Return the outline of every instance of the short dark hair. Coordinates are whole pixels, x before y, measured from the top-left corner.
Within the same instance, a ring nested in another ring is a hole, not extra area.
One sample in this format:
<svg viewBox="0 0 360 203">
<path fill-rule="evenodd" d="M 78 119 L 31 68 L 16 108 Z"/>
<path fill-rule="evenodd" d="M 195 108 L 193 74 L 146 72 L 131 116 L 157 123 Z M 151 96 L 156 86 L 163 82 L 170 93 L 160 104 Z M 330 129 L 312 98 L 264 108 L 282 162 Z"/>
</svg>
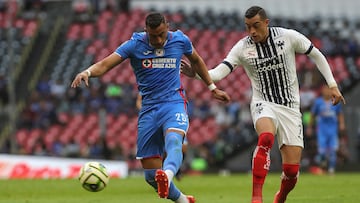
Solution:
<svg viewBox="0 0 360 203">
<path fill-rule="evenodd" d="M 156 12 L 151 12 L 153 13 L 148 14 L 146 18 L 145 24 L 148 28 L 149 27 L 153 29 L 156 28 L 162 24 L 162 23 L 166 23 L 166 21 L 165 16 L 160 13 Z"/>
<path fill-rule="evenodd" d="M 261 18 L 262 19 L 266 19 L 267 17 L 266 11 L 262 8 L 258 6 L 253 6 L 251 7 L 246 11 L 245 16 L 247 18 L 251 18 L 257 15 L 258 13 Z"/>
</svg>

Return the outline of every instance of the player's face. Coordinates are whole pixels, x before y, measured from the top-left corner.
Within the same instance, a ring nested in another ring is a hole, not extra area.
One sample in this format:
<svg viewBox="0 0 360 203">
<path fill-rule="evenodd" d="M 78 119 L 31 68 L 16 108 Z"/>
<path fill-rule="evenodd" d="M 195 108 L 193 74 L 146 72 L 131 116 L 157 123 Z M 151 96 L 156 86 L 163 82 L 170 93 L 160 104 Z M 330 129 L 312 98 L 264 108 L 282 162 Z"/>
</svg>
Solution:
<svg viewBox="0 0 360 203">
<path fill-rule="evenodd" d="M 259 14 L 258 14 L 251 18 L 245 18 L 245 23 L 247 31 L 254 42 L 258 43 L 259 42 L 266 42 L 266 40 L 268 36 L 269 31 L 268 30 L 269 19 L 262 19 Z"/>
<path fill-rule="evenodd" d="M 146 27 L 145 30 L 147 32 L 149 39 L 150 44 L 155 48 L 161 48 L 163 47 L 166 40 L 167 40 L 168 30 L 168 25 L 167 23 L 163 23 L 158 26 L 158 27 L 153 29 L 149 27 Z"/>
<path fill-rule="evenodd" d="M 325 85 L 322 89 L 322 94 L 324 99 L 326 100 L 330 100 L 331 98 L 331 92 L 330 88 L 329 88 L 326 86 Z"/>
</svg>

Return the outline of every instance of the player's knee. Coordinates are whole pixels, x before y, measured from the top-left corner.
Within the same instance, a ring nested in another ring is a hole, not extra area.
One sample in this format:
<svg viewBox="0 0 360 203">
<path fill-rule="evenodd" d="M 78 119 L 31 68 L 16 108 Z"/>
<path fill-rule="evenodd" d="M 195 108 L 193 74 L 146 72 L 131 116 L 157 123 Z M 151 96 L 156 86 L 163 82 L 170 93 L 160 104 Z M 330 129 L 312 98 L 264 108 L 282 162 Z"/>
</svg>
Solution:
<svg viewBox="0 0 360 203">
<path fill-rule="evenodd" d="M 273 146 L 274 140 L 274 135 L 272 133 L 266 132 L 265 133 L 261 133 L 259 136 L 258 145 L 261 146 L 271 148 Z"/>
<path fill-rule="evenodd" d="M 283 172 L 286 177 L 291 178 L 296 178 L 298 176 L 299 172 L 300 165 L 298 164 L 283 164 Z"/>
<path fill-rule="evenodd" d="M 179 134 L 174 132 L 171 132 L 167 134 L 165 138 L 165 147 L 172 146 L 170 147 L 180 149 L 181 152 L 182 150 L 182 142 L 183 138 L 182 135 Z"/>
</svg>

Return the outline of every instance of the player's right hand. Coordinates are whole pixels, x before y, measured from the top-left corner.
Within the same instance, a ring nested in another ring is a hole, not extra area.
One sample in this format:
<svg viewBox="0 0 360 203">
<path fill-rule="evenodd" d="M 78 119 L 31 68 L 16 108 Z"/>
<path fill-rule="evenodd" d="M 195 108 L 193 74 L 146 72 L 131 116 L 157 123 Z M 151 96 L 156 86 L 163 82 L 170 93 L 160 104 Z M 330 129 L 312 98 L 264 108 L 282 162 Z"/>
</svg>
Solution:
<svg viewBox="0 0 360 203">
<path fill-rule="evenodd" d="M 345 98 L 342 95 L 339 89 L 337 88 L 339 87 L 334 87 L 330 88 L 330 89 L 332 97 L 332 101 L 333 105 L 335 105 L 339 103 L 340 101 L 344 104 L 346 104 Z"/>
<path fill-rule="evenodd" d="M 79 87 L 81 84 L 83 80 L 85 84 L 88 88 L 89 84 L 89 79 L 88 74 L 84 71 L 79 73 L 78 73 L 73 81 L 72 80 L 71 87 L 74 88 Z"/>
<path fill-rule="evenodd" d="M 211 91 L 214 98 L 216 98 L 216 99 L 226 103 L 230 102 L 230 100 L 231 100 L 229 95 L 224 91 L 220 90 L 216 88 L 217 89 L 215 89 Z"/>
</svg>

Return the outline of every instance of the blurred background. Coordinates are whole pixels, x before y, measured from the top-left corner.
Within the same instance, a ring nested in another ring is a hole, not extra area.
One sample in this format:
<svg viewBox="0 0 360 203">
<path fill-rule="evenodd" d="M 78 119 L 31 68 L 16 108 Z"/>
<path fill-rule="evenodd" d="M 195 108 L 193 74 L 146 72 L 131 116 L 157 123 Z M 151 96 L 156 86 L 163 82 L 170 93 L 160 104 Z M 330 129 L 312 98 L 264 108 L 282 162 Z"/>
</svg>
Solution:
<svg viewBox="0 0 360 203">
<path fill-rule="evenodd" d="M 91 79 L 89 88 L 70 89 L 70 83 L 77 73 L 111 53 L 123 42 L 130 38 L 134 31 L 143 31 L 145 15 L 151 11 L 160 11 L 166 14 L 172 30 L 180 29 L 189 36 L 198 52 L 204 59 L 209 68 L 216 66 L 238 40 L 246 35 L 243 16 L 246 9 L 253 5 L 259 5 L 266 9 L 270 20 L 270 25 L 296 29 L 308 37 L 326 56 L 336 79 L 347 101 L 344 107 L 346 130 L 340 133 L 340 147 L 338 153 L 338 171 L 360 171 L 360 88 L 359 84 L 360 70 L 360 1 L 352 0 L 319 0 L 315 1 L 279 0 L 254 1 L 248 0 L 110 0 L 0 0 L 0 152 L 4 155 L 28 155 L 36 157 L 52 157 L 92 159 L 121 161 L 127 163 L 130 172 L 140 171 L 141 166 L 135 158 L 137 129 L 137 110 L 135 104 L 138 89 L 128 60 L 99 79 Z M 202 82 L 182 77 L 189 101 L 190 128 L 188 134 L 188 149 L 184 163 L 184 171 L 190 173 L 221 172 L 248 172 L 251 167 L 251 156 L 257 140 L 249 113 L 249 104 L 251 93 L 250 82 L 243 69 L 239 68 L 216 85 L 227 92 L 232 96 L 232 102 L 225 105 L 214 100 Z M 319 94 L 324 80 L 312 61 L 304 55 L 298 55 L 296 60 L 301 93 L 301 109 L 304 116 L 304 128 L 307 127 L 309 111 L 313 101 Z M 316 136 L 305 137 L 305 147 L 302 164 L 302 170 L 311 172 L 316 152 Z M 272 170 L 280 170 L 281 162 L 277 147 L 273 147 Z"/>
</svg>

